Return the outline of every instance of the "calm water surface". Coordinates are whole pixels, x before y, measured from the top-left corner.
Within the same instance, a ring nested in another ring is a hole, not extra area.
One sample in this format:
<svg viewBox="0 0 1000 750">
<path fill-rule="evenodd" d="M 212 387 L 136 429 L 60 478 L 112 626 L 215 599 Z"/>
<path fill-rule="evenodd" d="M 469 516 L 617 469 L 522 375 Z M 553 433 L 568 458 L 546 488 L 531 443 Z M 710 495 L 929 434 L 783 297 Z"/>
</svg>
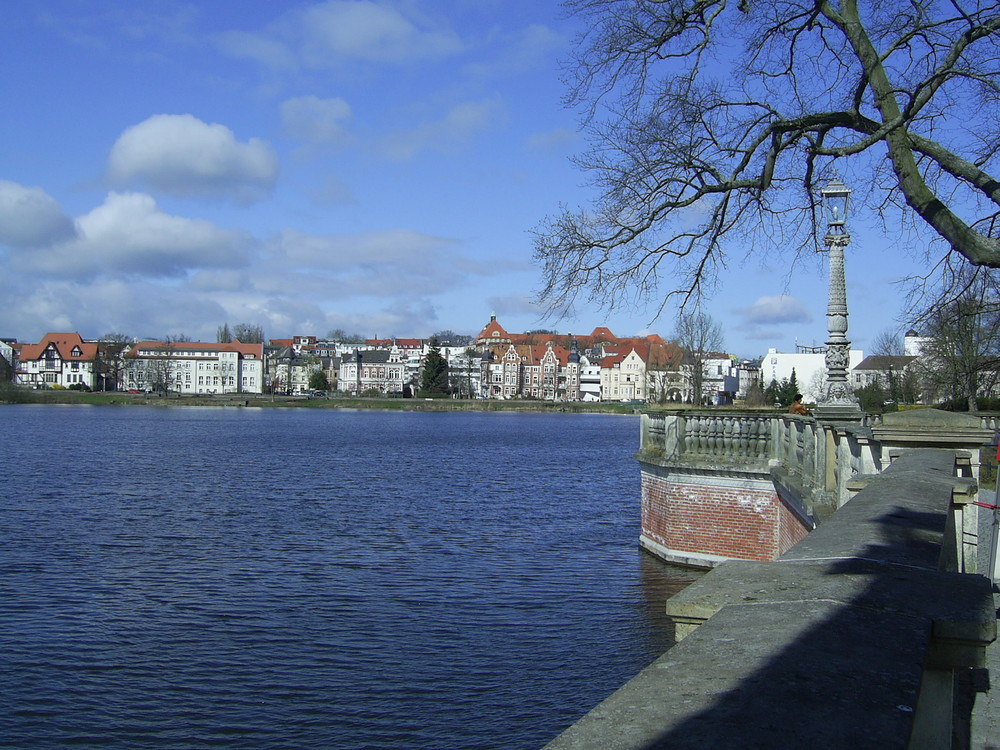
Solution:
<svg viewBox="0 0 1000 750">
<path fill-rule="evenodd" d="M 661 564 L 638 551 L 638 418 L 601 415 L 371 412 L 200 408 L 16 406 L 0 407 L 0 466 L 6 490 L 0 497 L 0 746 L 23 748 L 538 748 L 667 648 L 672 634 L 662 615 L 664 599 L 688 583 L 692 574 Z"/>
</svg>

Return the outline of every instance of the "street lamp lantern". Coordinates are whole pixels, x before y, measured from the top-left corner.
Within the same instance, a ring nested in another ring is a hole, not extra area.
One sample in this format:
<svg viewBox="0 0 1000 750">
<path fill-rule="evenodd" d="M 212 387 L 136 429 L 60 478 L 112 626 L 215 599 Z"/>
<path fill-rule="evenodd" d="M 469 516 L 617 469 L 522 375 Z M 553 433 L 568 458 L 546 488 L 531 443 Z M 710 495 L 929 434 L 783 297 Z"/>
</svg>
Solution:
<svg viewBox="0 0 1000 750">
<path fill-rule="evenodd" d="M 847 338 L 848 324 L 845 266 L 845 251 L 851 239 L 846 224 L 851 190 L 838 177 L 834 177 L 820 192 L 828 212 L 828 226 L 824 241 L 825 249 L 829 255 L 829 290 L 827 316 L 828 324 L 828 336 L 825 359 L 826 371 L 825 391 L 817 405 L 817 415 L 822 417 L 853 420 L 860 417 L 860 405 L 848 382 L 848 372 L 850 356 L 850 342 Z"/>
<path fill-rule="evenodd" d="M 829 215 L 829 230 L 839 230 L 843 234 L 847 219 L 851 189 L 838 178 L 834 176 L 820 192 Z"/>
</svg>

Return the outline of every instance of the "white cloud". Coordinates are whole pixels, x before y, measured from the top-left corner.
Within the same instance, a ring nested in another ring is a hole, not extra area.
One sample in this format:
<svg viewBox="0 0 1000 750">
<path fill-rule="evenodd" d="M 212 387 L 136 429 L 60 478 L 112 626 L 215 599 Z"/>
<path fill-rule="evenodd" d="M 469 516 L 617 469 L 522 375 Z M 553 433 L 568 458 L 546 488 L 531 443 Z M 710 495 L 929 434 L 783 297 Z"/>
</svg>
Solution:
<svg viewBox="0 0 1000 750">
<path fill-rule="evenodd" d="M 536 315 L 540 318 L 547 310 L 534 299 L 527 295 L 507 295 L 488 297 L 487 302 L 493 312 L 499 315 Z"/>
<path fill-rule="evenodd" d="M 285 100 L 280 107 L 284 127 L 293 138 L 310 143 L 323 144 L 336 144 L 345 140 L 348 134 L 344 123 L 351 118 L 351 109 L 348 103 L 341 98 L 321 99 L 315 96 L 303 96 Z"/>
<path fill-rule="evenodd" d="M 295 57 L 291 49 L 282 42 L 276 39 L 270 39 L 265 36 L 241 31 L 230 31 L 219 36 L 218 43 L 222 52 L 236 58 L 242 58 L 254 60 L 266 67 L 274 69 L 294 68 L 296 64 Z"/>
<path fill-rule="evenodd" d="M 439 59 L 459 51 L 462 45 L 451 30 L 420 28 L 397 9 L 364 0 L 330 0 L 289 12 L 259 33 L 231 32 L 220 36 L 220 48 L 232 56 L 252 59 L 270 68 L 289 67 L 294 64 L 308 68 L 330 68 L 349 62 L 408 64 L 420 59 Z"/>
<path fill-rule="evenodd" d="M 450 249 L 456 241 L 409 230 L 394 230 L 338 235 L 312 235 L 288 229 L 279 236 L 281 254 L 288 263 L 301 268 L 323 269 L 335 272 L 344 272 L 381 267 L 388 270 L 397 269 L 412 273 L 420 273 L 421 269 L 427 269 L 445 262 L 450 265 L 452 261 Z"/>
<path fill-rule="evenodd" d="M 481 79 L 488 79 L 528 73 L 543 69 L 550 57 L 564 53 L 568 41 L 548 26 L 540 24 L 531 24 L 512 33 L 499 35 L 488 40 L 499 42 L 497 54 L 468 65 L 465 70 L 470 74 Z"/>
<path fill-rule="evenodd" d="M 747 323 L 754 325 L 771 325 L 783 323 L 808 323 L 813 319 L 805 307 L 797 298 L 787 295 L 759 297 L 750 307 L 737 310 Z"/>
<path fill-rule="evenodd" d="M 335 293 L 338 298 L 366 296 L 380 298 L 399 297 L 408 302 L 423 295 L 437 294 L 467 283 L 468 278 L 481 273 L 483 269 L 454 251 L 456 241 L 409 230 L 397 230 L 339 235 L 312 235 L 288 229 L 278 237 L 274 247 L 273 272 L 258 278 L 258 288 L 266 293 L 277 293 L 294 287 L 301 295 L 321 298 Z"/>
<path fill-rule="evenodd" d="M 45 245 L 72 237 L 76 233 L 72 219 L 64 214 L 58 203 L 40 188 L 31 188 L 6 180 L 0 180 L 0 243 L 18 247 L 28 247 Z"/>
<path fill-rule="evenodd" d="M 108 178 L 116 184 L 143 184 L 173 195 L 230 195 L 244 201 L 260 199 L 272 189 L 278 175 L 278 160 L 265 141 L 254 138 L 245 143 L 238 142 L 230 129 L 220 124 L 208 124 L 189 114 L 179 115 L 159 114 L 125 130 L 111 149 L 108 161 Z"/>
<path fill-rule="evenodd" d="M 21 269 L 64 277 L 88 278 L 119 275 L 159 277 L 184 275 L 191 269 L 241 267 L 248 262 L 247 246 L 251 243 L 244 235 L 222 229 L 207 221 L 173 216 L 161 212 L 152 197 L 137 193 L 111 193 L 103 204 L 77 220 L 77 239 L 56 244 L 42 252 L 22 252 L 16 261 Z"/>
<path fill-rule="evenodd" d="M 394 9 L 371 2 L 330 0 L 307 8 L 300 14 L 304 45 L 302 49 L 303 59 L 312 66 L 323 66 L 343 57 L 361 60 L 384 62 L 410 62 L 418 58 L 439 57 L 456 52 L 460 47 L 457 38 L 447 31 L 421 30 Z"/>
<path fill-rule="evenodd" d="M 449 148 L 468 141 L 474 136 L 504 118 L 506 110 L 499 97 L 491 97 L 483 100 L 462 102 L 452 107 L 446 115 L 440 120 L 428 122 L 413 130 L 396 133 L 386 139 L 383 148 L 385 155 L 390 158 L 401 160 L 412 158 L 417 152 L 428 147 Z"/>
<path fill-rule="evenodd" d="M 532 134 L 527 141 L 530 148 L 545 151 L 560 148 L 564 148 L 570 145 L 574 145 L 580 140 L 580 136 L 573 130 L 566 128 L 558 128 L 548 132 Z"/>
</svg>

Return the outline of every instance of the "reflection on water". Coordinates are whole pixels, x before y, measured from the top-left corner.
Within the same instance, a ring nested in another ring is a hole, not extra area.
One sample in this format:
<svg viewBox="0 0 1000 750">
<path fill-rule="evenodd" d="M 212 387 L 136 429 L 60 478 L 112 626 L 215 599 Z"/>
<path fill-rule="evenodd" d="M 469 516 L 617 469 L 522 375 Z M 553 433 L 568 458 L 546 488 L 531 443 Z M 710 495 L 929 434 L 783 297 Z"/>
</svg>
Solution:
<svg viewBox="0 0 1000 750">
<path fill-rule="evenodd" d="M 664 601 L 696 574 L 666 566 L 638 550 L 638 419 L 597 415 L 444 414 L 175 408 L 2 407 L 8 489 L 0 508 L 0 747 L 86 746 L 126 748 L 343 748 L 540 747 L 669 646 L 673 635 L 663 615 Z"/>
</svg>

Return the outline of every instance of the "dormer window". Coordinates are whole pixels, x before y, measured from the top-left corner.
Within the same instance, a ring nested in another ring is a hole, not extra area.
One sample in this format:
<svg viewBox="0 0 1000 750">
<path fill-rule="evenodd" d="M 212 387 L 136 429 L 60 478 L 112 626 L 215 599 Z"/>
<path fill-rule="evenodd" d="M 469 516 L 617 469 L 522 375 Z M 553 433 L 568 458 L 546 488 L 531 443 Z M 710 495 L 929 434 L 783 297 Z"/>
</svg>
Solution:
<svg viewBox="0 0 1000 750">
<path fill-rule="evenodd" d="M 79 357 L 82 356 L 82 352 L 78 346 L 74 346 L 74 347 L 71 352 L 71 356 L 75 357 Z"/>
</svg>

